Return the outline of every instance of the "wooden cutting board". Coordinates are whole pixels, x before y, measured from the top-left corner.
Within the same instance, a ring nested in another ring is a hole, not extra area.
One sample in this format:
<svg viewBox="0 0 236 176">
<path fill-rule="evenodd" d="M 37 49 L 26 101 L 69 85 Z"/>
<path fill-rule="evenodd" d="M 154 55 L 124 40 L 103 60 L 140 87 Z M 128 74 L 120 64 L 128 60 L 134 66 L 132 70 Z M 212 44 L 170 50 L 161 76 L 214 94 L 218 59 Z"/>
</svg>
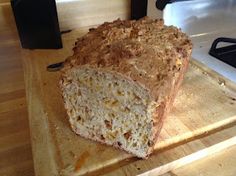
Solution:
<svg viewBox="0 0 236 176">
<path fill-rule="evenodd" d="M 62 61 L 68 56 L 72 54 L 72 49 L 74 42 L 77 38 L 85 33 L 88 29 L 80 29 L 63 35 L 63 42 L 64 48 L 59 50 L 27 50 L 23 51 L 23 63 L 25 74 L 25 78 L 29 116 L 35 172 L 38 176 L 67 175 L 96 175 L 103 174 L 118 175 L 155 174 L 153 175 L 161 174 L 195 160 L 214 153 L 225 148 L 236 144 L 236 85 L 225 79 L 219 75 L 193 60 L 192 60 L 182 86 L 179 92 L 171 112 L 166 120 L 155 148 L 154 154 L 147 160 L 142 160 L 124 152 L 83 138 L 73 133 L 69 126 L 58 86 L 60 72 L 47 72 L 46 67 L 50 64 Z"/>
</svg>

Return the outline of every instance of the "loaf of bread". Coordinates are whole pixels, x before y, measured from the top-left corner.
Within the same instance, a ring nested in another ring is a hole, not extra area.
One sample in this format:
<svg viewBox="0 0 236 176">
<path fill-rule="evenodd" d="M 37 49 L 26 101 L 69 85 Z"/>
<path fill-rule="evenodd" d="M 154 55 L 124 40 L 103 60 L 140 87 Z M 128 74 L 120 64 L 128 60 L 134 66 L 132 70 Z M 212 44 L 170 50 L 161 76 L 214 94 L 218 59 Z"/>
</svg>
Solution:
<svg viewBox="0 0 236 176">
<path fill-rule="evenodd" d="M 118 20 L 109 23 L 107 22 L 94 29 L 90 29 L 88 33 L 76 41 L 74 49 L 74 54 L 67 59 L 64 65 L 60 86 L 71 126 L 74 132 L 86 138 L 116 147 L 122 149 L 139 157 L 145 158 L 152 152 L 166 116 L 172 105 L 174 98 L 181 83 L 188 64 L 191 53 L 192 45 L 186 34 L 182 33 L 178 28 L 171 26 L 165 26 L 162 19 L 153 20 L 146 17 L 139 20 L 126 21 Z"/>
</svg>

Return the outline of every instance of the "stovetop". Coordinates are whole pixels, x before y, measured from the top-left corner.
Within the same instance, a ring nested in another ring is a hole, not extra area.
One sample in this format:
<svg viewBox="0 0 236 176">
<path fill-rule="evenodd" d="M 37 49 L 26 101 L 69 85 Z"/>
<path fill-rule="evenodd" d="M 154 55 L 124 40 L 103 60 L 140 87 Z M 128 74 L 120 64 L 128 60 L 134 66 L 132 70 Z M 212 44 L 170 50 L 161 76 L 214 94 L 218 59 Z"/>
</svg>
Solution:
<svg viewBox="0 0 236 176">
<path fill-rule="evenodd" d="M 227 78 L 236 83 L 236 68 L 231 65 L 228 63 L 222 61 L 218 58 L 211 56 L 209 53 L 212 43 L 215 40 L 207 40 L 203 42 L 194 42 L 194 46 L 192 56 L 192 58 L 197 60 L 206 65 L 210 68 Z M 235 45 L 233 49 L 231 49 L 235 52 L 229 57 L 233 59 L 234 58 L 235 60 L 233 60 L 232 64 L 235 64 L 236 56 L 235 47 Z M 230 37 L 232 35 L 221 35 L 224 36 Z M 217 36 L 213 39 L 216 39 L 222 36 Z M 226 58 L 222 57 L 222 60 Z"/>
<path fill-rule="evenodd" d="M 236 68 L 233 67 L 233 63 L 231 65 L 226 62 L 221 61 L 224 60 L 230 60 L 228 57 L 231 56 L 231 61 L 235 63 L 236 57 L 236 50 L 234 50 L 236 46 L 232 47 L 233 52 L 228 52 L 228 54 L 222 54 L 222 49 L 216 49 L 216 55 L 222 57 L 221 60 L 209 54 L 210 49 L 214 40 L 218 38 L 226 37 L 229 38 L 236 38 L 236 0 L 210 0 L 196 0 L 176 2 L 171 4 L 168 4 L 163 11 L 160 11 L 154 7 L 156 0 L 149 0 L 147 13 L 149 17 L 156 18 L 163 18 L 166 25 L 173 25 L 179 27 L 183 31 L 189 35 L 194 45 L 193 49 L 192 58 L 197 60 L 206 65 L 210 68 L 214 70 L 225 77 L 236 83 Z M 227 43 L 223 42 L 219 42 L 216 48 L 227 46 L 232 44 Z M 229 46 L 226 50 L 230 49 Z"/>
</svg>

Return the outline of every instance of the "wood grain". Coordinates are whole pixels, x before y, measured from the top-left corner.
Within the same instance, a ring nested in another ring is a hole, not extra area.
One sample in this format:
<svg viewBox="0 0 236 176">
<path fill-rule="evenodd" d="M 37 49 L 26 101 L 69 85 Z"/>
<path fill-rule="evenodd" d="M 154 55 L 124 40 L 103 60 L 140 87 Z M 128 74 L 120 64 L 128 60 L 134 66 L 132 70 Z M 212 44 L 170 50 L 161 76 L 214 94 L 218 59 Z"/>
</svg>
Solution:
<svg viewBox="0 0 236 176">
<path fill-rule="evenodd" d="M 106 176 L 124 175 L 128 175 L 151 176 L 156 176 L 161 175 L 173 170 L 191 163 L 200 159 L 214 155 L 218 152 L 228 148 L 236 144 L 236 137 L 232 134 L 235 134 L 236 128 L 234 125 L 234 127 L 227 129 L 217 133 L 212 134 L 198 140 L 194 140 L 194 141 L 170 148 L 168 148 L 158 153 L 157 156 L 152 156 L 146 161 L 142 160 L 138 160 L 122 167 L 117 168 L 111 171 L 108 170 Z M 170 162 L 170 158 L 172 158 L 171 160 Z"/>
<path fill-rule="evenodd" d="M 61 1 L 57 1 L 57 5 L 58 17 L 61 31 L 62 30 L 75 29 L 81 27 L 91 26 L 100 24 L 106 21 L 112 21 L 118 18 L 125 19 L 129 19 L 130 17 L 131 1 L 129 0 L 111 0 L 113 1 L 105 0 L 98 0 L 100 1 L 92 0 L 81 1 L 77 1 L 65 2 Z"/>
<path fill-rule="evenodd" d="M 72 54 L 71 49 L 76 38 L 82 35 L 86 30 L 76 30 L 64 35 L 63 40 L 65 48 L 58 50 L 46 50 L 24 51 L 24 55 L 23 59 L 24 65 L 29 115 L 35 166 L 35 170 L 38 175 L 42 175 L 47 173 L 54 174 L 59 172 L 63 175 L 68 175 L 99 174 L 107 172 L 114 172 L 113 175 L 130 175 L 139 174 L 155 168 L 164 166 L 175 161 L 181 161 L 179 159 L 197 152 L 211 147 L 220 142 L 226 141 L 236 135 L 235 127 L 219 135 L 200 140 L 195 140 L 212 132 L 221 131 L 230 125 L 234 126 L 236 121 L 235 94 L 235 86 L 228 89 L 226 80 L 226 86 L 220 86 L 217 79 L 211 76 L 211 70 L 204 69 L 204 72 L 200 67 L 193 63 L 185 77 L 184 83 L 177 97 L 174 108 L 165 123 L 158 142 L 156 146 L 156 152 L 147 160 L 139 160 L 126 153 L 82 138 L 74 134 L 69 127 L 59 90 L 57 86 L 60 74 L 57 72 L 47 72 L 45 67 L 49 64 L 62 61 L 68 56 Z M 84 152 L 88 152 L 89 156 L 81 167 L 75 171 L 77 161 Z M 172 151 L 167 152 L 161 158 L 159 152 L 172 147 L 176 148 Z M 221 147 L 216 146 L 216 150 L 226 148 L 235 143 L 226 143 Z M 173 164 L 165 169 L 166 172 L 175 166 Z M 134 168 L 137 164 L 143 169 L 138 170 Z M 190 141 L 195 141 L 185 146 L 181 145 Z M 45 155 L 48 157 L 45 162 Z M 118 168 L 124 166 L 121 170 Z"/>
<path fill-rule="evenodd" d="M 165 176 L 194 176 L 198 175 L 207 176 L 213 176 L 218 175 L 227 176 L 231 176 L 235 175 L 236 171 L 235 162 L 236 164 L 236 155 L 231 155 L 236 152 L 236 147 L 231 147 L 227 149 L 210 156 L 206 158 L 187 165 L 184 167 L 179 168 L 171 171 L 166 174 L 162 175 Z"/>
<path fill-rule="evenodd" d="M 34 175 L 33 164 L 29 136 L 29 131 L 26 108 L 25 95 L 24 91 L 25 89 L 23 75 L 23 71 L 20 59 L 20 49 L 17 31 L 15 25 L 14 20 L 10 6 L 9 0 L 0 0 L 0 82 L 0 147 L 0 175 L 15 176 L 30 176 Z M 72 3 L 73 7 L 66 5 L 67 8 L 63 8 L 63 5 L 59 7 L 61 10 L 61 18 L 60 23 L 63 30 L 75 28 L 85 25 L 94 25 L 106 21 L 112 20 L 118 17 L 125 18 L 129 18 L 130 8 L 130 1 L 119 1 L 117 0 L 110 2 L 108 9 L 99 1 L 95 1 L 89 0 L 87 5 L 84 1 L 68 1 L 68 3 Z M 195 162 L 179 169 L 171 169 L 171 176 L 176 175 L 201 175 L 205 176 L 218 175 L 232 175 L 236 172 L 234 164 L 236 161 L 234 157 L 236 147 L 233 147 L 222 154 L 217 154 L 206 159 Z M 209 130 L 218 129 L 217 135 L 203 140 L 199 143 L 186 143 L 190 145 L 180 144 L 181 138 L 174 138 L 177 140 L 170 146 L 176 150 L 159 146 L 160 151 L 156 154 L 158 158 L 154 167 L 155 169 L 158 164 L 163 164 L 176 157 L 175 159 L 183 155 L 175 155 L 179 149 L 182 150 L 184 155 L 193 152 L 193 148 L 197 150 L 200 147 L 213 145 L 221 140 L 222 142 L 229 138 L 232 134 L 235 134 L 235 128 L 230 128 L 225 131 L 220 129 L 220 125 L 213 124 Z M 97 163 L 99 170 L 94 170 L 97 176 L 100 173 L 115 173 L 121 166 L 129 164 L 133 170 L 138 170 L 140 174 L 152 166 L 141 163 L 141 168 L 137 167 L 133 168 L 138 160 L 135 158 L 130 158 L 126 161 L 125 157 L 118 162 L 112 158 L 105 163 L 106 166 L 114 166 L 103 168 L 99 161 Z M 65 56 L 71 54 L 71 48 L 75 36 L 67 35 L 66 37 L 70 46 L 69 46 L 62 52 L 57 55 L 53 54 L 49 57 L 46 64 L 42 62 L 43 65 L 57 61 L 63 60 Z M 85 149 L 95 145 L 95 152 L 103 155 L 107 152 L 112 151 L 112 153 L 120 154 L 119 150 L 116 152 L 111 148 L 107 147 L 81 139 L 79 140 L 89 144 L 82 148 Z M 47 142 L 48 138 L 44 139 L 39 138 L 42 144 L 35 148 L 40 150 L 38 151 L 56 155 L 51 150 L 40 146 L 49 145 Z M 55 153 L 64 155 L 76 163 L 80 157 L 80 153 L 75 153 L 66 151 L 63 153 Z M 48 118 L 47 112 L 39 107 L 34 109 L 40 114 L 46 113 L 43 117 Z M 228 123 L 233 124 L 234 118 L 223 121 L 226 129 Z M 67 163 L 59 160 L 58 166 L 68 166 Z M 60 123 L 64 125 L 68 123 L 64 118 Z M 81 2 L 83 5 L 83 10 L 78 12 Z M 61 128 L 57 126 L 53 126 L 57 131 Z M 71 134 L 68 127 L 65 133 Z M 81 35 L 86 30 L 82 30 L 78 35 Z M 201 136 L 202 130 L 196 134 Z M 72 134 L 74 139 L 80 138 Z M 50 123 L 50 128 L 52 128 L 54 123 Z M 110 162 L 117 164 L 113 165 L 109 165 Z M 52 59 L 51 56 L 56 56 L 57 58 Z M 43 161 L 48 161 L 46 156 Z M 85 164 L 89 161 L 86 157 Z M 97 13 L 93 13 L 93 7 Z M 100 13 L 99 19 L 96 14 Z M 51 137 L 56 136 L 53 132 Z M 29 78 L 33 78 L 33 76 L 28 75 Z M 48 85 L 43 81 L 44 86 Z M 99 12 L 104 11 L 104 15 Z M 50 164 L 46 169 L 50 169 Z M 58 0 L 57 3 L 63 3 Z M 55 140 L 50 143 L 54 144 Z M 39 169 L 40 165 L 35 168 Z M 235 103 L 231 101 L 227 103 Z M 90 11 L 90 14 L 85 12 Z M 84 169 L 84 164 L 81 169 Z M 96 4 L 94 8 L 93 4 Z M 111 10 L 113 7 L 115 10 Z M 190 137 L 188 140 L 192 140 Z M 47 163 L 41 166 L 47 165 Z"/>
<path fill-rule="evenodd" d="M 23 72 L 20 55 L 20 48 L 18 40 L 13 31 L 9 31 L 4 27 L 7 23 L 3 23 L 0 19 L 0 28 L 0 72 L 0 176 L 30 176 L 34 175 L 32 154 L 29 133 L 29 127 L 26 103 L 25 90 L 23 75 Z M 0 18 L 1 20 L 3 16 L 2 15 Z"/>
<path fill-rule="evenodd" d="M 14 19 L 14 18 L 10 4 L 10 0 L 1 0 L 0 3 L 0 68 L 0 142 L 0 156 L 6 157 L 0 159 L 0 175 L 17 175 L 21 176 L 33 175 L 33 164 L 30 146 L 28 122 L 27 117 L 25 94 L 25 90 L 22 65 L 21 64 L 19 40 Z M 64 30 L 78 27 L 84 25 L 98 24 L 104 21 L 111 20 L 119 17 L 124 18 L 128 16 L 129 12 L 129 1 L 124 0 L 120 1 L 117 0 L 109 2 L 108 0 L 102 2 L 87 0 L 89 1 L 81 1 L 69 1 L 66 3 L 58 0 L 59 17 L 61 30 Z M 17 157 L 18 153 L 28 156 L 27 160 L 19 163 L 18 164 L 14 163 L 14 159 L 9 159 Z M 99 17 L 95 14 L 100 12 Z M 27 150 L 23 147 L 20 146 L 27 146 Z M 81 5 L 82 9 L 78 10 Z M 47 153 L 47 149 L 45 149 L 45 153 Z M 114 10 L 110 9 L 114 8 Z"/>
<path fill-rule="evenodd" d="M 18 36 L 16 27 L 15 23 L 14 18 L 10 4 L 11 3 L 1 3 L 0 6 L 0 26 L 1 24 L 0 31 L 0 47 L 3 46 L 10 46 L 17 45 L 19 46 Z M 2 53 L 5 50 L 1 50 Z M 6 49 L 5 51 L 7 51 Z"/>
<path fill-rule="evenodd" d="M 32 154 L 29 134 L 29 130 L 28 119 L 25 94 L 25 90 L 22 65 L 20 55 L 20 47 L 17 32 L 14 21 L 9 1 L 1 0 L 0 3 L 0 72 L 0 175 L 15 176 L 30 176 L 34 175 Z"/>
<path fill-rule="evenodd" d="M 56 1 L 58 17 L 60 29 L 62 31 L 83 27 L 97 25 L 102 23 L 106 21 L 112 21 L 118 18 L 125 19 L 130 19 L 131 0 L 111 0 L 113 1 L 105 0 L 98 0 L 100 1 L 93 0 L 89 0 L 83 1 L 79 0 L 67 1 L 58 0 Z M 0 0 L 0 14 L 1 12 L 0 20 L 0 24 L 3 25 L 0 29 L 0 32 L 5 30 L 5 35 L 0 36 L 0 40 L 6 37 L 12 39 L 7 42 L 10 43 L 14 43 L 18 37 L 14 18 L 9 0 Z M 0 45 L 1 47 L 1 42 Z"/>
<path fill-rule="evenodd" d="M 11 1 L 9 0 L 0 0 L 0 5 L 5 3 L 9 3 Z"/>
</svg>

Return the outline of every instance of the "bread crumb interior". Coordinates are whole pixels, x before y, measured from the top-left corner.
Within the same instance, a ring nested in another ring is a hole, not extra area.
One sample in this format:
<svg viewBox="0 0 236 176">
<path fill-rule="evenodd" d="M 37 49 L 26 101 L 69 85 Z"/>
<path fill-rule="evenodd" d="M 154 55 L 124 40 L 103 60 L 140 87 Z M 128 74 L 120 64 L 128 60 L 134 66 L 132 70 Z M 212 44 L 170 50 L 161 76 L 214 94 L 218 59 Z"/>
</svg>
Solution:
<svg viewBox="0 0 236 176">
<path fill-rule="evenodd" d="M 65 85 L 63 94 L 67 110 L 70 118 L 70 122 L 74 131 L 84 137 L 122 148 L 130 152 L 135 153 L 139 156 L 143 157 L 146 156 L 147 152 L 150 147 L 153 136 L 152 131 L 153 124 L 152 115 L 156 106 L 150 99 L 148 92 L 141 86 L 120 76 L 110 72 L 105 72 L 90 68 L 83 67 L 85 68 L 73 69 L 65 79 L 64 77 L 63 84 Z"/>
</svg>

